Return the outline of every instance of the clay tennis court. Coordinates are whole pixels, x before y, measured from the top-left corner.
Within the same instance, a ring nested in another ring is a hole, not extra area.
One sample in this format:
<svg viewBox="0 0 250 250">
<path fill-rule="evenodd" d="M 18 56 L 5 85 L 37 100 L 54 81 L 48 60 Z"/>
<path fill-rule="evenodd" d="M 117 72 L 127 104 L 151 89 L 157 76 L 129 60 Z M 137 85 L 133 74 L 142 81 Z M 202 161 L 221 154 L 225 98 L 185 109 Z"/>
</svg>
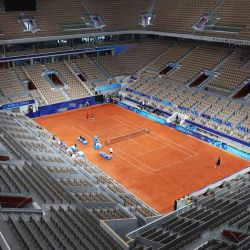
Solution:
<svg viewBox="0 0 250 250">
<path fill-rule="evenodd" d="M 78 110 L 47 116 L 41 118 L 35 119 L 37 123 L 46 128 L 70 146 L 76 143 L 80 149 L 84 152 L 87 159 L 94 163 L 131 192 L 140 198 L 158 211 L 162 213 L 172 210 L 173 206 L 175 200 L 204 187 L 229 175 L 239 170 L 249 166 L 249 162 L 205 143 L 168 127 L 157 123 L 125 109 L 112 104 L 105 104 Z M 105 139 L 128 134 L 145 128 L 149 128 L 150 133 L 143 133 L 139 136 L 112 144 L 113 152 L 113 159 L 108 161 L 98 155 L 100 151 L 109 152 L 109 145 L 105 146 Z M 94 150 L 92 140 L 94 135 L 98 135 L 103 146 L 101 150 Z M 83 145 L 75 140 L 82 134 L 89 141 L 89 145 Z M 222 169 L 214 169 L 215 161 L 220 156 L 222 160 Z M 87 111 L 90 115 L 93 112 L 95 116 L 94 122 L 87 120 L 86 115 Z"/>
</svg>

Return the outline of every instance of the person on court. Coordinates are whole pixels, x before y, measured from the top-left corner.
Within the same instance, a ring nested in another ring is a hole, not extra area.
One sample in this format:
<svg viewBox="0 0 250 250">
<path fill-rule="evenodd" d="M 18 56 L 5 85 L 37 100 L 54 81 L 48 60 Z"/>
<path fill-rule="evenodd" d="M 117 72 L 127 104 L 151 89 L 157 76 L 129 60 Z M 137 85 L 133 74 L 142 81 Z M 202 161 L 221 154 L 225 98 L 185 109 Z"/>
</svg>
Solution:
<svg viewBox="0 0 250 250">
<path fill-rule="evenodd" d="M 87 109 L 89 107 L 89 103 L 90 102 L 86 101 L 84 107 L 85 105 L 85 109 Z"/>
<path fill-rule="evenodd" d="M 221 161 L 220 157 L 219 157 L 216 162 L 216 164 L 215 168 L 218 169 L 221 167 Z"/>
<path fill-rule="evenodd" d="M 86 115 L 86 119 L 89 120 L 89 115 L 87 111 Z"/>
<path fill-rule="evenodd" d="M 81 134 L 79 138 L 84 141 L 86 141 L 86 140 Z"/>
<path fill-rule="evenodd" d="M 92 114 L 91 112 L 91 121 L 94 122 L 95 117 L 93 112 Z"/>
<path fill-rule="evenodd" d="M 113 148 L 111 146 L 109 150 L 110 154 L 111 156 L 113 153 Z"/>
</svg>

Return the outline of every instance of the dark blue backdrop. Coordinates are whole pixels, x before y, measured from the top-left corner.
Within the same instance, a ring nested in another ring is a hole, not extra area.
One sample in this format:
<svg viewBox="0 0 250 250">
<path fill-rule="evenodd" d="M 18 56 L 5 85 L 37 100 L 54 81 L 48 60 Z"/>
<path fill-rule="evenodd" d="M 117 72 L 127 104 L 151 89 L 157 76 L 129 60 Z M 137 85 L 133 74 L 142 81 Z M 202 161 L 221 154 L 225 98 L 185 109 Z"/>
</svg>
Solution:
<svg viewBox="0 0 250 250">
<path fill-rule="evenodd" d="M 81 99 L 73 100 L 65 102 L 48 105 L 39 107 L 38 110 L 38 111 L 31 113 L 28 114 L 28 117 L 33 118 L 42 116 L 56 113 L 64 111 L 78 109 L 87 103 L 88 101 L 89 105 L 94 105 L 103 103 L 103 101 L 97 101 L 94 95 L 90 97 L 83 98 Z"/>
</svg>

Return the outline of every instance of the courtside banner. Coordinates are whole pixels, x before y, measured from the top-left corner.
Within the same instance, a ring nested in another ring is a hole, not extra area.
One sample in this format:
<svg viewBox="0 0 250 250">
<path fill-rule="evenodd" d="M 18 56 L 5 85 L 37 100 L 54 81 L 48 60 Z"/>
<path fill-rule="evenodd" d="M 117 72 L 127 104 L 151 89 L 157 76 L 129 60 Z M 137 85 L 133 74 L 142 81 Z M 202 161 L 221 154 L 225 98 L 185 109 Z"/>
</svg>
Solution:
<svg viewBox="0 0 250 250">
<path fill-rule="evenodd" d="M 99 86 L 98 85 L 95 89 L 95 91 L 103 92 L 104 91 L 114 90 L 118 89 L 117 90 L 121 88 L 121 84 L 119 83 L 114 83 L 114 84 Z"/>
<path fill-rule="evenodd" d="M 233 154 L 238 156 L 239 157 L 248 160 L 250 160 L 250 154 L 246 152 L 240 150 L 220 141 L 208 137 L 200 134 L 178 125 L 176 125 L 176 130 L 177 130 L 183 133 L 190 135 L 206 142 L 214 146 L 222 149 Z"/>
<path fill-rule="evenodd" d="M 198 124 L 188 120 L 186 120 L 186 123 L 188 123 L 198 128 L 200 128 L 207 131 L 217 135 L 221 136 L 225 138 L 227 138 L 238 143 L 239 143 L 248 147 L 250 147 L 250 143 L 247 142 L 233 137 L 230 135 L 225 134 L 216 130 L 210 128 L 202 125 L 200 124 Z"/>
<path fill-rule="evenodd" d="M 0 109 L 8 109 L 15 108 L 17 107 L 30 105 L 35 103 L 35 100 L 29 100 L 20 102 L 5 104 L 0 106 Z"/>
<path fill-rule="evenodd" d="M 124 103 L 118 102 L 117 101 L 117 105 L 118 105 L 129 110 L 138 114 L 154 121 L 164 125 L 166 124 L 166 121 L 165 120 L 161 118 L 144 111 L 141 110 L 134 107 L 132 107 Z"/>
</svg>

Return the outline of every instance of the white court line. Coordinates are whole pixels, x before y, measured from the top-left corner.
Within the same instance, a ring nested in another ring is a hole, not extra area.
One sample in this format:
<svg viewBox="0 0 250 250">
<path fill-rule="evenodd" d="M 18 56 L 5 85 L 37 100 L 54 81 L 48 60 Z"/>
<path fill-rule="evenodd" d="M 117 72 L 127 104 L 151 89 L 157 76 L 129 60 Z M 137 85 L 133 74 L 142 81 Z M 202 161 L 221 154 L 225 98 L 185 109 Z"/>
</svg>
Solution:
<svg viewBox="0 0 250 250">
<path fill-rule="evenodd" d="M 138 145 L 148 151 L 146 152 L 144 152 L 144 154 L 150 152 L 150 150 L 148 148 L 143 146 L 143 145 L 139 143 L 134 141 L 133 139 L 128 139 L 130 140 L 134 143 Z"/>
<path fill-rule="evenodd" d="M 146 169 L 145 168 L 141 168 L 136 164 L 135 164 L 124 157 L 122 155 L 118 154 L 118 157 L 122 158 L 124 160 L 130 164 L 146 174 L 150 174 L 154 172 L 159 171 L 159 170 L 169 168 L 169 167 L 177 164 L 193 157 L 197 155 L 192 155 L 188 157 L 170 164 L 169 164 L 166 166 L 155 169 L 153 169 L 146 164 L 140 161 L 141 160 L 134 159 L 139 155 L 137 155 L 134 157 L 131 156 L 122 150 L 121 149 L 117 149 L 117 150 L 122 152 L 129 157 L 132 158 L 133 161 L 137 161 L 138 162 L 146 167 Z M 91 138 L 92 136 L 92 132 L 87 129 L 83 128 L 83 129 L 87 131 L 88 135 L 89 133 Z M 77 129 L 75 130 L 81 131 L 80 129 L 76 127 L 77 125 L 76 126 L 72 126 L 72 128 Z M 104 145 L 103 147 L 104 147 L 108 150 L 109 148 Z M 144 171 L 147 169 L 150 169 L 150 171 Z M 160 148 L 158 148 L 154 150 L 158 150 Z M 145 153 L 142 154 L 146 154 L 146 151 Z M 166 146 L 167 145 L 163 146 L 166 147 Z"/>
<path fill-rule="evenodd" d="M 145 135 L 154 139 L 156 139 L 158 136 L 158 140 L 160 138 L 161 143 L 162 143 L 167 146 L 170 146 L 182 152 L 183 153 L 188 154 L 186 155 L 191 155 L 185 151 L 182 150 L 176 147 L 175 147 L 169 143 L 167 143 L 164 141 L 167 140 L 168 142 L 171 141 L 166 139 L 166 138 L 161 137 L 157 135 L 153 136 L 149 134 L 145 134 Z M 136 126 L 141 129 L 142 128 L 128 121 L 124 121 L 122 118 L 121 121 L 122 119 L 124 123 L 128 123 L 127 122 L 135 126 Z M 174 144 L 179 146 L 179 144 L 175 144 L 177 143 Z M 118 119 L 120 119 L 119 117 Z"/>
<path fill-rule="evenodd" d="M 191 152 L 195 155 L 198 155 L 198 153 L 194 151 L 187 149 L 184 147 L 166 138 L 154 134 L 154 136 L 153 136 L 149 134 L 145 134 L 145 135 L 150 137 L 154 139 L 157 138 L 161 139 L 160 141 L 167 146 L 169 146 L 176 149 L 176 150 L 180 150 L 179 151 L 190 156 L 191 154 L 187 152 L 186 151 L 190 151 Z M 125 121 L 121 118 L 117 118 L 121 120 L 126 124 L 127 123 L 129 123 L 141 129 L 141 127 L 139 127 L 139 126 L 132 123 L 128 121 Z M 186 149 L 187 150 L 185 151 L 180 149 L 176 147 L 177 146 L 182 147 L 182 148 Z M 170 142 L 176 145 L 176 146 L 174 146 L 170 144 Z M 166 139 L 168 143 L 165 142 Z"/>
<path fill-rule="evenodd" d="M 94 126 L 95 122 L 96 122 L 100 123 L 101 121 L 108 120 L 111 118 L 112 119 L 113 119 L 115 123 L 116 119 L 114 119 L 111 117 L 109 118 L 105 118 L 99 119 L 98 118 L 93 121 L 89 120 L 91 119 L 87 120 L 86 118 L 81 122 L 75 123 L 73 126 L 81 125 L 82 126 L 86 124 L 89 124 L 86 126 Z M 109 129 L 116 128 L 116 126 L 112 127 L 110 127 L 106 129 L 100 129 L 96 131 L 101 131 L 105 130 L 105 131 Z M 123 121 L 122 124 L 119 126 L 117 127 L 123 126 Z"/>
<path fill-rule="evenodd" d="M 135 157 L 139 156 L 137 155 L 134 157 L 129 155 L 125 152 L 124 151 L 119 149 L 121 151 L 125 154 L 127 155 L 135 161 L 139 162 L 142 165 L 146 166 L 146 168 L 150 168 L 151 170 L 152 171 L 147 174 L 150 174 L 154 172 L 158 171 L 162 169 L 166 169 L 170 167 L 171 166 L 175 165 L 184 161 L 193 157 L 197 156 L 199 154 L 190 155 L 187 157 L 183 159 L 176 161 L 172 163 L 156 169 L 153 169 L 146 164 L 141 161 L 136 159 Z M 154 151 L 158 150 L 160 148 L 156 148 Z M 146 152 L 144 153 L 142 154 L 144 154 L 148 153 Z M 163 146 L 166 147 L 166 146 L 167 145 Z"/>
<path fill-rule="evenodd" d="M 172 166 L 185 161 L 186 160 L 196 156 L 197 155 L 192 155 L 188 157 L 173 163 L 167 165 L 154 170 L 152 171 L 154 172 L 164 169 L 166 169 Z"/>
<path fill-rule="evenodd" d="M 186 150 L 196 154 L 198 154 L 197 152 L 187 148 L 183 146 L 182 145 L 175 142 L 167 138 L 160 136 L 157 134 L 154 136 L 157 137 L 163 140 L 163 141 L 167 140 L 167 141 L 172 143 L 180 147 L 185 149 Z M 141 127 L 140 126 L 133 123 L 129 121 L 126 121 L 119 116 L 116 115 L 116 117 L 120 120 L 121 120 L 125 123 L 129 123 L 136 127 L 141 129 Z M 149 133 L 148 136 L 150 136 Z"/>
<path fill-rule="evenodd" d="M 138 153 L 140 154 L 135 155 L 135 157 L 137 157 L 148 153 L 152 153 L 153 152 L 164 148 L 168 146 L 165 145 L 164 146 L 158 147 L 148 151 L 149 152 Z"/>
<path fill-rule="evenodd" d="M 149 174 L 153 172 L 153 169 L 149 167 L 143 163 L 142 164 L 139 160 L 138 162 L 140 162 L 142 166 L 143 165 L 147 166 L 145 167 L 150 169 L 150 171 L 146 172 L 145 169 L 141 168 L 132 162 L 131 162 L 127 159 L 119 154 L 112 153 L 123 159 L 129 163 L 133 166 L 145 173 L 148 174 Z M 87 129 L 83 128 L 91 137 L 93 137 L 92 132 Z M 82 131 L 77 127 L 75 127 L 79 125 L 77 125 L 73 126 L 72 127 L 72 128 L 78 131 Z M 117 150 L 122 152 L 127 155 L 129 155 L 123 151 L 124 150 L 118 149 Z M 134 157 L 128 156 L 134 161 L 137 160 Z M 110 149 L 107 146 L 103 145 L 103 147 L 104 147 L 108 150 Z"/>
<path fill-rule="evenodd" d="M 139 143 L 134 141 L 135 140 L 129 139 L 128 140 L 138 145 L 144 149 L 144 150 L 148 150 L 143 152 L 145 153 L 144 154 L 151 151 L 151 150 L 148 149 L 150 148 L 145 147 Z M 125 139 L 124 141 L 116 142 L 119 144 L 121 142 L 125 142 Z M 113 145 L 115 144 L 117 143 L 113 143 Z"/>
<path fill-rule="evenodd" d="M 108 128 L 107 130 L 111 130 L 112 133 L 112 129 L 117 129 L 121 127 L 123 128 L 126 127 L 132 127 L 126 124 L 125 125 L 124 127 L 124 122 L 122 121 L 118 121 L 122 124 L 118 126 L 113 128 Z M 132 139 L 134 138 L 129 138 L 129 140 L 143 148 L 149 152 L 150 151 L 149 148 L 148 148 L 137 142 Z M 114 116 L 110 118 L 114 120 L 117 121 L 115 118 L 116 117 Z M 101 129 L 103 130 L 97 130 L 100 131 L 104 131 L 104 130 L 106 131 L 106 129 Z M 123 136 L 123 134 L 120 135 Z M 146 152 L 145 152 L 143 153 L 148 153 Z"/>
<path fill-rule="evenodd" d="M 97 131 L 96 134 L 98 134 L 98 132 L 107 131 L 109 131 L 109 129 L 112 133 L 114 129 L 117 129 L 122 127 L 123 128 L 125 127 L 124 124 L 124 122 L 122 121 L 118 121 L 122 124 L 121 125 L 107 128 L 105 129 L 100 129 L 95 131 Z M 134 142 L 134 143 L 139 145 L 143 148 L 148 151 L 149 149 L 146 147 L 136 142 L 131 138 L 130 140 Z M 104 120 L 110 119 L 110 118 L 114 120 L 114 122 L 117 121 L 115 118 L 111 117 L 109 118 L 105 118 L 98 120 L 98 122 Z M 81 124 L 83 123 L 76 123 L 75 126 L 77 126 L 79 124 L 83 125 Z M 87 123 L 90 122 L 91 124 L 95 124 L 94 123 L 93 121 L 92 123 L 89 121 L 87 121 Z M 132 127 L 131 126 L 127 125 L 126 125 L 126 127 Z M 104 141 L 104 139 L 101 140 Z M 121 136 L 123 135 L 122 133 Z"/>
<path fill-rule="evenodd" d="M 111 134 L 115 128 L 116 129 L 123 127 L 121 128 L 124 128 L 124 123 L 122 120 L 121 125 L 117 126 L 118 127 L 114 127 L 103 129 L 101 129 L 97 130 L 96 134 L 98 134 L 100 131 L 100 133 L 104 131 L 106 132 L 111 131 Z M 132 140 L 134 139 L 129 139 L 132 141 L 136 144 L 141 146 L 143 148 L 148 151 L 151 151 L 146 147 L 145 147 L 142 145 L 134 141 Z M 83 125 L 81 124 L 83 123 L 75 123 L 77 124 L 73 126 Z M 104 143 L 105 139 L 101 138 L 100 138 L 102 142 L 103 141 Z M 87 130 L 90 131 L 86 128 L 83 128 L 83 130 Z M 111 116 L 111 120 L 112 118 L 115 122 L 116 120 L 115 118 L 114 120 Z M 103 120 L 108 119 L 106 118 L 102 119 L 100 120 Z M 128 125 L 125 126 L 129 127 Z M 145 151 L 144 153 L 146 153 Z M 80 132 L 80 129 L 79 130 Z M 122 137 L 122 134 L 121 135 Z"/>
<path fill-rule="evenodd" d="M 163 166 L 156 169 L 151 170 L 154 172 L 158 171 L 162 169 L 168 168 L 170 166 L 177 164 L 193 157 L 198 156 L 196 155 L 191 155 L 187 157 L 180 160 L 179 160 L 167 165 L 161 165 Z M 165 145 L 162 147 L 160 147 L 145 153 L 146 152 L 138 154 L 134 157 L 140 157 L 138 156 L 144 155 L 148 153 L 153 153 L 153 152 L 158 150 L 161 149 L 165 148 L 166 147 Z M 139 159 L 138 161 L 140 161 Z"/>
<path fill-rule="evenodd" d="M 171 145 L 169 142 L 171 142 L 175 144 L 176 145 L 180 146 L 179 144 L 175 143 L 170 140 L 168 140 L 168 144 L 165 142 L 164 143 L 165 138 L 162 137 L 157 135 L 155 137 L 151 135 L 147 134 L 145 134 L 145 135 L 150 137 L 154 139 L 156 137 L 161 138 L 161 143 L 163 140 L 164 147 L 169 147 L 169 146 L 189 156 L 183 159 L 170 164 L 163 167 L 157 168 L 159 169 L 154 169 L 152 170 L 153 172 L 158 171 L 162 169 L 164 169 L 179 163 L 191 158 L 200 155 L 197 152 L 190 150 L 193 154 L 191 154 L 180 149 L 175 146 Z M 155 148 L 155 149 L 148 152 L 143 153 L 142 155 L 150 152 L 158 150 L 163 147 L 157 147 L 159 148 Z M 122 120 L 128 127 L 127 121 L 126 123 L 123 119 L 119 119 L 119 115 L 116 119 Z M 141 128 L 139 126 L 132 123 L 128 121 L 128 123 L 129 123 L 136 127 Z M 137 157 L 141 154 L 134 156 Z M 180 147 L 184 148 L 183 146 Z M 143 163 L 144 165 L 146 164 L 144 163 Z M 151 166 L 150 169 L 152 169 Z M 142 163 L 141 160 L 140 162 Z M 132 127 L 131 125 L 130 127 Z"/>
<path fill-rule="evenodd" d="M 102 131 L 109 132 L 110 129 L 111 133 L 114 129 L 119 128 L 124 126 L 122 121 L 121 124 L 122 125 L 106 128 L 107 129 L 102 129 L 96 130 L 96 133 L 93 133 L 93 135 L 96 134 L 104 132 Z M 74 123 L 76 124 L 71 127 L 73 127 L 80 126 L 82 130 L 90 131 L 87 127 L 86 129 L 85 123 L 80 122 L 78 123 Z M 93 126 L 95 122 L 91 122 L 90 120 L 86 120 L 87 126 L 89 127 L 90 125 L 93 130 L 93 127 L 91 126 Z M 104 118 L 102 119 L 98 119 L 98 123 L 99 122 L 103 120 L 107 120 L 109 118 Z M 106 139 L 100 138 L 102 142 L 103 141 Z M 84 131 L 80 131 L 80 128 L 78 128 L 78 131 L 82 132 Z M 117 120 L 113 119 L 115 123 L 115 121 Z M 112 120 L 112 117 L 111 118 Z"/>
<path fill-rule="evenodd" d="M 133 165 L 140 170 L 147 174 L 149 174 L 153 172 L 158 171 L 162 169 L 167 168 L 173 165 L 177 164 L 190 158 L 198 155 L 198 153 L 188 149 L 188 151 L 195 153 L 191 155 L 190 155 L 191 154 L 176 147 L 176 146 L 178 146 L 184 148 L 184 147 L 168 139 L 158 135 L 153 136 L 148 134 L 144 134 L 154 139 L 155 138 L 162 139 L 160 140 L 165 146 L 169 146 L 185 154 L 189 155 L 190 156 L 188 157 L 178 161 L 157 169 L 153 169 L 146 164 L 134 158 L 142 154 L 132 156 L 131 156 L 124 151 L 120 149 L 117 149 L 129 157 L 134 161 L 138 162 L 145 167 L 147 168 L 145 169 L 150 169 L 150 172 L 146 172 L 144 167 L 143 169 L 134 164 L 130 161 L 123 157 L 124 156 L 119 155 L 121 158 Z M 131 127 L 137 127 L 137 128 L 141 129 L 141 127 L 129 121 L 126 121 L 119 116 L 112 116 L 111 118 L 122 123 L 126 126 Z M 158 147 L 153 150 L 142 153 L 146 154 L 152 151 L 155 151 L 160 149 L 164 147 Z M 104 131 L 111 130 L 111 133 L 113 128 L 110 128 L 106 129 L 98 130 L 99 132 Z M 84 128 L 82 129 L 86 130 L 89 134 L 93 134 L 88 129 Z M 142 145 L 136 142 L 131 139 L 131 141 L 143 147 Z M 170 144 L 170 142 L 176 145 L 174 146 Z M 105 120 L 108 118 L 106 118 L 98 120 Z M 132 125 L 134 125 L 132 126 L 128 125 L 128 123 Z M 122 125 L 121 125 L 117 127 L 122 127 Z M 80 129 L 76 128 L 76 129 L 80 131 Z M 168 143 L 164 142 L 167 140 Z M 149 149 L 144 147 L 144 148 L 148 150 Z M 108 149 L 105 145 L 104 147 Z M 79 124 L 83 124 L 81 123 L 76 123 Z"/>
<path fill-rule="evenodd" d="M 149 171 L 144 171 L 146 170 L 145 168 L 141 168 L 137 165 L 130 161 L 126 158 L 122 156 L 120 155 L 122 154 L 118 154 L 118 158 L 119 157 L 130 163 L 130 164 L 134 166 L 138 169 L 142 171 L 147 174 L 151 174 L 154 170 L 145 164 L 143 163 L 141 163 L 141 161 L 136 160 L 134 157 L 130 156 L 122 150 L 121 149 L 117 149 L 117 151 L 120 151 L 127 155 L 131 158 L 132 158 L 133 161 L 138 161 L 142 165 L 147 166 L 145 167 L 151 170 Z M 105 145 L 104 147 L 108 149 Z"/>
<path fill-rule="evenodd" d="M 139 160 L 137 160 L 134 156 L 130 156 L 129 154 L 124 151 L 120 149 L 117 149 L 117 150 L 122 152 L 129 157 L 133 159 L 132 160 L 137 162 L 142 165 L 144 165 L 148 170 L 149 168 L 151 172 L 150 173 L 154 171 L 154 169 L 149 166 L 148 165 L 144 163 Z"/>
</svg>

